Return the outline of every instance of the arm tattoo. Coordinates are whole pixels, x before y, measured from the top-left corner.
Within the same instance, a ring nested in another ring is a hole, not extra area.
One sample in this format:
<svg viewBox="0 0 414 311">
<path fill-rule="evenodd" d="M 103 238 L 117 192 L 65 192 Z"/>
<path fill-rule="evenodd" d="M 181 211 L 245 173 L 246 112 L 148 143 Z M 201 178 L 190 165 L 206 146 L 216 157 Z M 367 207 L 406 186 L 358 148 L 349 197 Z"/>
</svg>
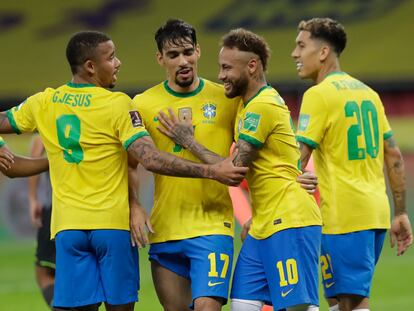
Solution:
<svg viewBox="0 0 414 311">
<path fill-rule="evenodd" d="M 241 139 L 239 139 L 236 145 L 235 151 L 236 149 L 237 154 L 233 162 L 235 166 L 242 166 L 246 167 L 250 165 L 256 157 L 257 153 L 257 149 L 251 144 Z"/>
<path fill-rule="evenodd" d="M 7 116 L 6 112 L 0 112 L 0 132 L 3 133 L 14 133 L 13 129 L 11 126 Z"/>
<path fill-rule="evenodd" d="M 393 137 L 391 137 L 384 141 L 384 158 L 387 170 L 391 190 L 393 195 L 394 207 L 394 211 L 395 215 L 406 213 L 406 199 L 405 201 L 406 191 L 405 170 L 402 155 L 398 147 L 396 142 Z"/>
<path fill-rule="evenodd" d="M 202 164 L 200 164 L 183 159 L 177 157 L 168 153 L 157 150 L 151 138 L 147 136 L 137 139 L 127 150 L 147 169 L 155 173 L 172 176 L 183 177 L 196 177 L 213 178 L 213 173 L 210 167 Z"/>
<path fill-rule="evenodd" d="M 187 149 L 204 163 L 210 164 L 214 164 L 224 160 L 224 158 L 208 149 L 194 140 L 193 140 L 191 144 L 189 145 Z"/>
</svg>

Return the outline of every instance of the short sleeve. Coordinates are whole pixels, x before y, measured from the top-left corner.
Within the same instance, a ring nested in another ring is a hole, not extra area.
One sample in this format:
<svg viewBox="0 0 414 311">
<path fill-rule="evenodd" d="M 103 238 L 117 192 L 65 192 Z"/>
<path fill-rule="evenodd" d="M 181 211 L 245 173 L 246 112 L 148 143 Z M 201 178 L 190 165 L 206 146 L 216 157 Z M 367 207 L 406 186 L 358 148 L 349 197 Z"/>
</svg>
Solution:
<svg viewBox="0 0 414 311">
<path fill-rule="evenodd" d="M 7 111 L 7 116 L 10 123 L 13 129 L 17 134 L 21 134 L 23 132 L 32 132 L 37 128 L 36 121 L 35 111 L 38 110 L 33 108 L 38 107 L 42 104 L 44 97 L 44 93 L 42 92 L 34 95 L 28 98 L 19 105 Z"/>
<path fill-rule="evenodd" d="M 240 129 L 238 138 L 248 142 L 257 148 L 261 148 L 265 142 L 267 138 L 273 130 L 275 126 L 275 122 L 277 118 L 277 107 L 269 103 L 251 102 L 244 111 L 242 117 L 242 121 Z"/>
<path fill-rule="evenodd" d="M 326 124 L 328 113 L 327 109 L 326 104 L 321 94 L 311 89 L 304 93 L 298 122 L 297 133 L 296 137 L 298 141 L 306 144 L 314 149 L 318 147 L 322 139 L 326 129 L 327 124 Z"/>
<path fill-rule="evenodd" d="M 149 136 L 149 134 L 145 128 L 141 117 L 137 109 L 133 107 L 132 101 L 128 96 L 124 95 L 119 97 L 116 101 L 113 106 L 113 113 L 114 127 L 119 139 L 126 150 L 127 150 L 132 143 L 136 140 L 144 136 Z"/>
<path fill-rule="evenodd" d="M 386 140 L 394 135 L 393 134 L 393 133 L 390 125 L 386 115 L 384 107 L 378 95 L 378 103 L 380 108 L 379 117 L 382 118 L 382 131 L 383 139 Z"/>
</svg>

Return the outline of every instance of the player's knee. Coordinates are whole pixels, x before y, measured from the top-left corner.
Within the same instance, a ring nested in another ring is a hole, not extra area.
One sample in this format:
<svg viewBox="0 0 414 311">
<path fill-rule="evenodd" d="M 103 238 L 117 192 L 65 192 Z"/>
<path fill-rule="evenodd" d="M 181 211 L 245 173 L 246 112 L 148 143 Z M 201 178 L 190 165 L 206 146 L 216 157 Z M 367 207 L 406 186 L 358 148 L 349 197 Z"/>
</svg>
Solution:
<svg viewBox="0 0 414 311">
<path fill-rule="evenodd" d="M 247 300 L 241 299 L 232 299 L 231 302 L 231 311 L 261 311 L 262 308 L 264 304 L 262 301 Z"/>
<path fill-rule="evenodd" d="M 311 305 L 307 304 L 303 304 L 301 305 L 295 305 L 297 306 L 287 308 L 287 311 L 319 311 L 319 306 Z"/>
</svg>

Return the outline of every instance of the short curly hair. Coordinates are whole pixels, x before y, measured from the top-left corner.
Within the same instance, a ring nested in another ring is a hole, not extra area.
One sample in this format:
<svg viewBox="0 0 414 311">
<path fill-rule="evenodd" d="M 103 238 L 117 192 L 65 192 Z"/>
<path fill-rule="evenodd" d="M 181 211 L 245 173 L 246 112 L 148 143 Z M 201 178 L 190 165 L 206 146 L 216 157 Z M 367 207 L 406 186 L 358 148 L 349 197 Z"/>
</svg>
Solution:
<svg viewBox="0 0 414 311">
<path fill-rule="evenodd" d="M 221 46 L 231 48 L 236 48 L 241 51 L 251 52 L 257 55 L 260 59 L 262 63 L 263 70 L 266 71 L 268 59 L 269 59 L 271 51 L 267 43 L 264 38 L 252 32 L 242 28 L 231 30 L 231 31 L 222 37 Z"/>
<path fill-rule="evenodd" d="M 298 31 L 309 31 L 311 35 L 311 38 L 315 38 L 324 40 L 332 46 L 338 57 L 346 47 L 347 40 L 347 36 L 344 27 L 338 22 L 330 18 L 321 18 L 313 18 L 309 20 L 305 21 L 301 21 L 298 26 Z"/>
</svg>

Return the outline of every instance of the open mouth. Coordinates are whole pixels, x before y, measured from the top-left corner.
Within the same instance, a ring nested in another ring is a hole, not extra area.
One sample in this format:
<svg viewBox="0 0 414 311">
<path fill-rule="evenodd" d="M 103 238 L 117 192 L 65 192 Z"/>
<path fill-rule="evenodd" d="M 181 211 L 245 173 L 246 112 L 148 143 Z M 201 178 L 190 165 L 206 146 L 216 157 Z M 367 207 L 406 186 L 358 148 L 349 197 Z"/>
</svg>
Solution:
<svg viewBox="0 0 414 311">
<path fill-rule="evenodd" d="M 191 76 L 192 70 L 191 68 L 183 68 L 185 69 L 181 69 L 177 72 L 177 76 L 180 76 L 184 78 L 187 78 Z"/>
</svg>

